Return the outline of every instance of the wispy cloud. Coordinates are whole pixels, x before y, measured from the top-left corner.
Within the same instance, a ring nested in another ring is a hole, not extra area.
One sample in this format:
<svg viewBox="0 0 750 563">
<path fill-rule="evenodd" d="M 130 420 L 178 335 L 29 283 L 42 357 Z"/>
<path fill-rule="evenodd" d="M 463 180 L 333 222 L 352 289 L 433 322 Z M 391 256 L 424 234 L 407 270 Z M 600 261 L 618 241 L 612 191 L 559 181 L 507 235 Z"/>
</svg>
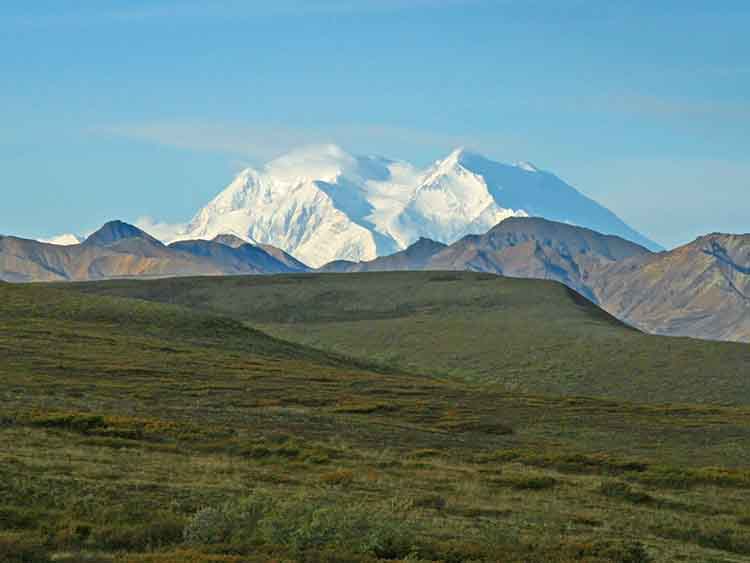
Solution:
<svg viewBox="0 0 750 563">
<path fill-rule="evenodd" d="M 149 216 L 139 217 L 135 222 L 135 225 L 142 230 L 161 241 L 169 243 L 173 241 L 187 229 L 188 223 L 173 223 L 161 222 Z"/>
<path fill-rule="evenodd" d="M 372 124 L 350 124 L 329 126 L 324 129 L 300 128 L 269 124 L 224 124 L 213 122 L 188 120 L 184 121 L 160 121 L 102 126 L 90 129 L 91 134 L 131 139 L 194 151 L 224 153 L 244 160 L 248 164 L 260 164 L 299 146 L 331 143 L 340 145 L 359 153 L 374 153 L 387 155 L 415 153 L 414 149 L 431 152 L 436 158 L 455 147 L 462 146 L 492 153 L 505 152 L 511 147 L 517 147 L 523 144 L 523 139 L 497 135 L 458 135 L 390 125 Z"/>
</svg>

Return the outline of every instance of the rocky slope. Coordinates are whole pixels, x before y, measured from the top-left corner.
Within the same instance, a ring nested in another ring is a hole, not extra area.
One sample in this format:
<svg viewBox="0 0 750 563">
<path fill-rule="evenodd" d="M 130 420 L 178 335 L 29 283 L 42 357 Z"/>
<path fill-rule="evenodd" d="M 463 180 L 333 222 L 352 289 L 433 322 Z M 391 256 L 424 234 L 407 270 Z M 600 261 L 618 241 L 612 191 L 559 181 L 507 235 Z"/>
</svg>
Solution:
<svg viewBox="0 0 750 563">
<path fill-rule="evenodd" d="M 700 238 L 689 244 L 671 251 L 610 264 L 591 279 L 589 285 L 597 301 L 613 314 L 648 332 L 663 334 L 750 342 L 750 235 L 711 234 Z"/>
</svg>

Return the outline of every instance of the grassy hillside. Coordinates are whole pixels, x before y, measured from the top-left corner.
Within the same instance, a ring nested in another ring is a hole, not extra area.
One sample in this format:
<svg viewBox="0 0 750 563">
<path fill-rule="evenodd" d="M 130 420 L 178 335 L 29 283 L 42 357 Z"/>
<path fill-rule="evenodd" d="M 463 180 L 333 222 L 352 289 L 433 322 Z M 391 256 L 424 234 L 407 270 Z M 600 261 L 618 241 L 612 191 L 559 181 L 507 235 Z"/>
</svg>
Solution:
<svg viewBox="0 0 750 563">
<path fill-rule="evenodd" d="M 137 562 L 362 561 L 408 558 L 413 561 L 741 561 L 750 558 L 748 502 L 750 498 L 750 410 L 741 408 L 649 406 L 595 399 L 538 397 L 420 375 L 378 373 L 266 337 L 233 321 L 173 306 L 82 294 L 45 287 L 0 285 L 0 553 L 1 562 L 92 561 L 103 563 Z M 603 316 L 597 322 L 618 328 Z"/>
<path fill-rule="evenodd" d="M 457 376 L 469 381 L 499 383 L 506 389 L 532 393 L 597 396 L 637 401 L 739 404 L 750 404 L 750 346 L 644 335 L 629 328 L 559 284 L 551 282 L 502 278 L 487 274 L 426 272 L 337 274 L 293 276 L 205 278 L 77 284 L 69 288 L 88 293 L 112 294 L 180 304 L 199 310 L 225 314 L 275 336 L 312 347 L 421 374 Z"/>
</svg>

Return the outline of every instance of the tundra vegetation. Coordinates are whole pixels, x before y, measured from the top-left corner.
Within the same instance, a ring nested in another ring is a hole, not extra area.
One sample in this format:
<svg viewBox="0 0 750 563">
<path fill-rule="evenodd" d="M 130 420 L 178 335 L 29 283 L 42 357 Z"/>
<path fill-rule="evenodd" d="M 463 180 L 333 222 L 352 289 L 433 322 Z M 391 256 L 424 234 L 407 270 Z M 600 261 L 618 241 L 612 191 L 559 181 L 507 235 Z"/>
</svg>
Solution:
<svg viewBox="0 0 750 563">
<path fill-rule="evenodd" d="M 472 561 L 545 562 L 750 561 L 750 413 L 745 346 L 644 336 L 622 325 L 555 283 L 492 279 L 481 275 L 423 273 L 323 278 L 331 293 L 326 297 L 319 277 L 190 279 L 65 285 L 0 285 L 0 562 L 215 563 L 266 561 Z M 477 343 L 477 359 L 462 367 L 472 341 Z M 380 294 L 368 299 L 367 290 L 380 287 Z M 588 397 L 582 390 L 598 377 Z"/>
</svg>

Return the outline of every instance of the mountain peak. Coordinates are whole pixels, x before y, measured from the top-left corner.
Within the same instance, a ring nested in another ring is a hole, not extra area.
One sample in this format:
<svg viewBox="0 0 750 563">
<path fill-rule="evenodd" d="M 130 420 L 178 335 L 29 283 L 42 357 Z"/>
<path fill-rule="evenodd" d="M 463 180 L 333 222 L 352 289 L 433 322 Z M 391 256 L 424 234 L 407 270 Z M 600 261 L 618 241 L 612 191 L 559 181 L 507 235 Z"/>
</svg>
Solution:
<svg viewBox="0 0 750 563">
<path fill-rule="evenodd" d="M 162 243 L 158 241 L 140 229 L 128 223 L 119 220 L 115 220 L 106 223 L 86 239 L 83 244 L 101 246 L 107 246 L 115 243 L 121 240 L 137 238 L 144 239 L 162 246 Z"/>
<path fill-rule="evenodd" d="M 456 148 L 444 159 L 438 162 L 445 165 L 453 166 L 461 164 L 461 165 L 465 164 L 467 160 L 478 159 L 476 158 L 483 159 L 484 157 L 480 154 L 465 147 L 461 146 Z"/>
<path fill-rule="evenodd" d="M 191 239 L 210 239 L 226 232 L 255 244 L 273 244 L 313 267 L 335 260 L 369 261 L 381 255 L 405 249 L 422 235 L 448 244 L 466 235 L 484 232 L 506 217 L 531 215 L 586 226 L 605 233 L 617 234 L 658 248 L 608 210 L 551 173 L 536 173 L 537 167 L 530 163 L 504 164 L 460 146 L 427 167 L 416 167 L 404 161 L 351 154 L 334 143 L 299 148 L 254 169 L 247 169 L 201 210 L 170 240 Z"/>
<path fill-rule="evenodd" d="M 225 233 L 217 236 L 212 239 L 212 243 L 213 242 L 219 243 L 232 248 L 238 248 L 243 246 L 246 244 L 251 244 L 249 241 L 245 240 L 234 234 Z"/>
<path fill-rule="evenodd" d="M 447 248 L 447 245 L 429 238 L 421 237 L 419 239 L 402 252 L 411 258 L 431 256 L 444 249 Z"/>
<path fill-rule="evenodd" d="M 429 246 L 435 246 L 446 247 L 447 245 L 438 241 L 436 241 L 427 237 L 419 237 L 417 241 L 411 244 L 408 248 L 424 247 Z"/>
</svg>

